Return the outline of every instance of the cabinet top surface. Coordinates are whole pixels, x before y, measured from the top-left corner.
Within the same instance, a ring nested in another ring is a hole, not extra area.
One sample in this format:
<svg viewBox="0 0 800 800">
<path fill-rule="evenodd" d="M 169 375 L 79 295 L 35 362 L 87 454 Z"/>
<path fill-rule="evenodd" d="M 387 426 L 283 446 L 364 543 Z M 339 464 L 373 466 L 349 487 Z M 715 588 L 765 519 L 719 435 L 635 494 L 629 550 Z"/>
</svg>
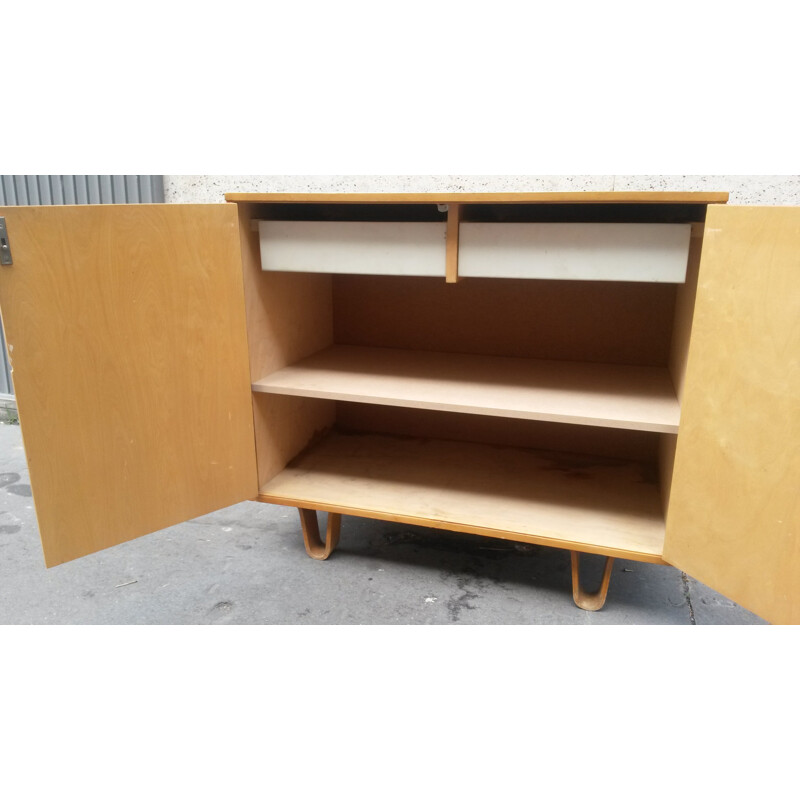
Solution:
<svg viewBox="0 0 800 800">
<path fill-rule="evenodd" d="M 705 204 L 726 203 L 730 195 L 726 192 L 670 192 L 656 191 L 634 192 L 617 191 L 589 192 L 549 192 L 471 193 L 264 193 L 226 193 L 225 201 L 240 203 L 463 203 L 571 203 L 612 203 Z"/>
</svg>

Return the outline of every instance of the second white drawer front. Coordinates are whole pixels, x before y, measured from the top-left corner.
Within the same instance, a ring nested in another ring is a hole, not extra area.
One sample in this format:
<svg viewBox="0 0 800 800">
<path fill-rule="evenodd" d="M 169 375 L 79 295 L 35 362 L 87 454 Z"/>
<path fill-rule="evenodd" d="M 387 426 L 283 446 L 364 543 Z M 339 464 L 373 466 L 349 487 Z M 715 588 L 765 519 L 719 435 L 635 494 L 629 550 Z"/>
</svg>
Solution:
<svg viewBox="0 0 800 800">
<path fill-rule="evenodd" d="M 459 277 L 523 278 L 681 283 L 685 281 L 691 229 L 689 224 L 591 223 L 465 223 L 460 225 L 459 260 Z"/>
<path fill-rule="evenodd" d="M 444 276 L 446 259 L 446 222 L 395 222 L 259 221 L 259 228 L 262 269 L 272 271 L 308 272 L 421 276 Z"/>
</svg>

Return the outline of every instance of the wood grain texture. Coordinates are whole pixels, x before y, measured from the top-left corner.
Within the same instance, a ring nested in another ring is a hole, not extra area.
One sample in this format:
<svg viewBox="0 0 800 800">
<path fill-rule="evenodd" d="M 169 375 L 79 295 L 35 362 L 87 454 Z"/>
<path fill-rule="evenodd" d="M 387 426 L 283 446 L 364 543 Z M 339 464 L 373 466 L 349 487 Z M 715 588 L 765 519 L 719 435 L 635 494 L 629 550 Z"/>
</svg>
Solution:
<svg viewBox="0 0 800 800">
<path fill-rule="evenodd" d="M 340 535 L 341 523 L 341 515 L 333 513 L 328 514 L 326 536 L 324 544 L 322 541 L 319 529 L 318 516 L 316 511 L 300 508 L 299 512 L 305 548 L 309 556 L 317 560 L 327 560 L 338 544 Z"/>
<path fill-rule="evenodd" d="M 459 258 L 459 242 L 461 209 L 461 205 L 457 203 L 450 203 L 448 206 L 446 229 L 446 283 L 456 283 L 459 279 L 459 272 L 458 268 Z"/>
<path fill-rule="evenodd" d="M 472 279 L 449 284 L 438 279 L 335 275 L 333 281 L 335 343 L 403 349 L 588 362 L 665 366 L 669 356 L 676 286 L 668 284 Z"/>
<path fill-rule="evenodd" d="M 560 362 L 345 346 L 334 346 L 252 383 L 252 391 L 295 396 L 578 424 L 677 433 L 680 409 L 666 368 Z"/>
<path fill-rule="evenodd" d="M 573 598 L 576 605 L 586 611 L 598 611 L 604 606 L 606 599 L 611 577 L 614 559 L 610 557 L 606 558 L 600 585 L 595 592 L 588 592 L 581 586 L 579 567 L 579 553 L 572 551 L 571 556 L 571 570 L 573 594 Z"/>
<path fill-rule="evenodd" d="M 266 273 L 261 270 L 259 233 L 252 227 L 253 209 L 246 204 L 238 206 L 241 255 L 243 273 L 251 381 L 262 377 L 331 345 L 333 340 L 331 276 L 305 273 Z M 299 398 L 256 396 L 252 398 L 259 485 L 282 470 L 288 461 L 322 431 L 334 424 L 335 404 L 331 402 L 315 402 Z"/>
<path fill-rule="evenodd" d="M 677 287 L 673 328 L 668 368 L 679 404 L 683 395 L 685 376 L 697 288 L 704 227 L 703 223 L 694 223 L 692 227 L 685 282 Z M 670 434 L 662 434 L 659 438 L 659 470 L 662 502 L 666 516 L 669 504 L 677 442 L 677 437 Z"/>
<path fill-rule="evenodd" d="M 0 269 L 0 306 L 14 370 L 14 379 L 37 516 L 47 565 L 52 566 L 255 496 L 257 489 L 238 232 L 235 210 L 225 206 L 116 205 L 64 207 L 23 207 L 3 209 L 14 246 L 14 266 Z"/>
<path fill-rule="evenodd" d="M 697 289 L 704 225 L 699 223 L 692 225 L 692 234 L 689 245 L 685 282 L 676 287 L 676 296 L 672 338 L 668 366 L 678 399 L 682 397 Z"/>
<path fill-rule="evenodd" d="M 694 577 L 773 623 L 800 623 L 800 208 L 714 207 L 709 209 L 706 221 L 693 326 L 684 391 L 683 408 L 667 522 L 665 558 Z"/>
<path fill-rule="evenodd" d="M 672 481 L 674 470 L 674 464 L 677 441 L 677 436 L 673 434 L 662 433 L 659 437 L 658 444 L 658 452 L 659 478 L 661 490 L 662 505 L 666 518 L 671 492 Z"/>
<path fill-rule="evenodd" d="M 333 433 L 293 461 L 284 471 L 263 486 L 259 496 L 262 501 L 388 520 L 660 563 L 664 531 L 664 521 L 654 476 L 638 465 L 623 461 L 568 457 L 509 448 L 451 442 Z"/>
<path fill-rule="evenodd" d="M 227 202 L 246 203 L 463 203 L 606 203 L 612 204 L 623 203 L 661 203 L 692 204 L 727 203 L 729 194 L 725 192 L 694 192 L 620 191 L 584 192 L 573 192 L 434 193 L 308 193 L 226 193 L 225 198 Z"/>
</svg>

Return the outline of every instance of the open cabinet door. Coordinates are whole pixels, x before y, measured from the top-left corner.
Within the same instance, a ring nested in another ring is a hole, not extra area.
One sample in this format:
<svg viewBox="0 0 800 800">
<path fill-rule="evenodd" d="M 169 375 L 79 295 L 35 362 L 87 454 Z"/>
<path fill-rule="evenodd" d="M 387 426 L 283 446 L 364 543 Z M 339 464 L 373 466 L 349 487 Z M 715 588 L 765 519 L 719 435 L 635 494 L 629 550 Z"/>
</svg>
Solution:
<svg viewBox="0 0 800 800">
<path fill-rule="evenodd" d="M 800 208 L 729 207 L 720 205 L 708 207 L 700 266 L 699 280 L 666 531 L 664 559 L 773 623 L 800 623 Z"/>
<path fill-rule="evenodd" d="M 0 303 L 36 511 L 47 565 L 53 566 L 257 495 L 257 484 L 237 209 L 231 205 L 112 205 L 63 207 L 20 207 L 0 209 L 5 218 L 13 265 L 0 267 Z"/>
</svg>

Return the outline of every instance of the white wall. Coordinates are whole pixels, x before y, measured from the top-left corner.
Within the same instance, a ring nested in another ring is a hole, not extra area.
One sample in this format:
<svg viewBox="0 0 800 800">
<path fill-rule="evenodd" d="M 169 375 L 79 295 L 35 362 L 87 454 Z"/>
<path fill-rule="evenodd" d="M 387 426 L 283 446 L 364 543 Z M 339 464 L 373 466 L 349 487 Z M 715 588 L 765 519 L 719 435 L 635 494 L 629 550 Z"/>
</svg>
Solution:
<svg viewBox="0 0 800 800">
<path fill-rule="evenodd" d="M 422 192 L 435 191 L 448 192 L 471 191 L 616 191 L 635 190 L 687 191 L 729 191 L 731 204 L 786 205 L 800 205 L 800 175 L 782 176 L 651 176 L 642 175 L 600 176 L 516 176 L 512 175 L 474 176 L 376 175 L 358 176 L 265 176 L 208 175 L 168 175 L 164 177 L 166 202 L 185 203 L 223 203 L 225 192 Z"/>
</svg>

